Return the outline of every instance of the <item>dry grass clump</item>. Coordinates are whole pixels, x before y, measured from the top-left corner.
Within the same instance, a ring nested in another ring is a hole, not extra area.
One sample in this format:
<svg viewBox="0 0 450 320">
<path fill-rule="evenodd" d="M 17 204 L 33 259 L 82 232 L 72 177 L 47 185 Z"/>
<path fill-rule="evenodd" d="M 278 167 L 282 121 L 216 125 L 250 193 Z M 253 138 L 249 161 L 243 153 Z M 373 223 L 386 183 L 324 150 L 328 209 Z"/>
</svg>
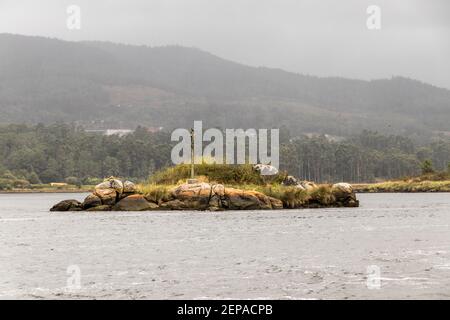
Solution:
<svg viewBox="0 0 450 320">
<path fill-rule="evenodd" d="M 310 198 L 310 196 L 306 190 L 301 189 L 294 186 L 272 185 L 274 186 L 261 187 L 259 191 L 271 197 L 278 199 L 282 201 L 285 208 L 292 208 L 299 207 L 306 203 Z"/>
<path fill-rule="evenodd" d="M 311 190 L 309 193 L 311 199 L 310 200 L 311 203 L 315 203 L 323 205 L 328 205 L 332 204 L 335 200 L 335 198 L 332 193 L 331 190 L 331 185 L 322 185 L 317 188 Z"/>
<path fill-rule="evenodd" d="M 161 201 L 167 201 L 170 197 L 170 190 L 175 186 L 171 185 L 158 185 L 151 183 L 147 183 L 149 184 L 140 184 L 137 186 L 138 192 L 144 195 L 146 199 L 155 203 L 159 203 Z"/>
<path fill-rule="evenodd" d="M 231 185 L 236 184 L 240 185 L 245 184 L 264 185 L 268 182 L 249 164 L 234 165 L 224 164 L 211 164 L 204 163 L 195 165 L 195 173 L 197 177 L 202 177 L 203 182 L 212 182 Z M 176 184 L 189 178 L 190 176 L 190 165 L 183 164 L 164 169 L 157 172 L 150 178 L 150 182 L 158 184 Z M 271 178 L 270 183 L 280 183 L 284 178 L 284 174 L 279 174 L 276 176 Z"/>
</svg>

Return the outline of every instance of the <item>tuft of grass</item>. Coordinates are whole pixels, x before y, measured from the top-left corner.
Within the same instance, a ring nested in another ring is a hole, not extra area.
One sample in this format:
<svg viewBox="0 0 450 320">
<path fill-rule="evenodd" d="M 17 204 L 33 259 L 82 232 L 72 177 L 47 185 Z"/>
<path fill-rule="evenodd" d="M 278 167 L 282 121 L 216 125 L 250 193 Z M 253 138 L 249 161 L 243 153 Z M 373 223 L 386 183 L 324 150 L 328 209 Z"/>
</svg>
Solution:
<svg viewBox="0 0 450 320">
<path fill-rule="evenodd" d="M 258 172 L 254 170 L 252 165 L 248 164 L 235 165 L 225 164 L 211 164 L 203 163 L 195 165 L 195 173 L 197 177 L 202 177 L 203 182 L 211 182 L 225 184 L 236 184 L 240 185 L 245 184 L 264 185 L 269 181 L 265 178 L 260 176 Z M 183 164 L 161 170 L 154 174 L 150 179 L 150 183 L 161 184 L 176 184 L 189 178 L 190 176 L 190 165 Z M 271 183 L 280 183 L 284 178 L 284 174 L 280 172 L 277 176 L 269 178 Z"/>
<path fill-rule="evenodd" d="M 141 184 L 137 185 L 137 188 L 138 192 L 144 195 L 146 199 L 155 203 L 159 203 L 161 201 L 166 201 L 170 200 L 170 190 L 175 186 L 171 185 L 158 185 L 151 183 L 149 184 Z"/>
<path fill-rule="evenodd" d="M 310 197 L 311 197 L 310 201 L 324 205 L 329 205 L 333 203 L 335 199 L 331 191 L 331 185 L 321 185 L 317 188 L 313 189 L 309 192 Z"/>
<path fill-rule="evenodd" d="M 293 186 L 285 186 L 274 184 L 276 185 L 260 186 L 256 186 L 253 190 L 261 192 L 266 195 L 280 200 L 282 201 L 285 208 L 292 208 L 299 207 L 303 205 L 309 201 L 311 197 L 307 191 L 298 188 Z"/>
</svg>

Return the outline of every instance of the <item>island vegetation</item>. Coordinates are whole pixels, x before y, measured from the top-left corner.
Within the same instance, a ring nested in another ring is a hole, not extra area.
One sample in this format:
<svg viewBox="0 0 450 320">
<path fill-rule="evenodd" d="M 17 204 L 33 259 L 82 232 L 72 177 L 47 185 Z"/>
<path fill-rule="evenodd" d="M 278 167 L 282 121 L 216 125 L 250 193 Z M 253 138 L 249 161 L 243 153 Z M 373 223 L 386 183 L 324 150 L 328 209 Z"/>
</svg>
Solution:
<svg viewBox="0 0 450 320">
<path fill-rule="evenodd" d="M 207 210 L 211 211 L 232 210 L 253 210 L 338 207 L 358 207 L 359 203 L 351 186 L 345 183 L 317 185 L 312 182 L 300 181 L 294 177 L 282 172 L 269 176 L 262 175 L 259 167 L 248 164 L 238 165 L 224 165 L 202 163 L 195 166 L 197 174 L 195 179 L 190 178 L 190 169 L 188 165 L 179 165 L 159 171 L 147 182 L 136 186 L 131 182 L 111 177 L 95 187 L 93 193 L 87 196 L 83 203 L 75 200 L 65 200 L 55 205 L 50 211 L 142 211 L 165 210 Z"/>
</svg>

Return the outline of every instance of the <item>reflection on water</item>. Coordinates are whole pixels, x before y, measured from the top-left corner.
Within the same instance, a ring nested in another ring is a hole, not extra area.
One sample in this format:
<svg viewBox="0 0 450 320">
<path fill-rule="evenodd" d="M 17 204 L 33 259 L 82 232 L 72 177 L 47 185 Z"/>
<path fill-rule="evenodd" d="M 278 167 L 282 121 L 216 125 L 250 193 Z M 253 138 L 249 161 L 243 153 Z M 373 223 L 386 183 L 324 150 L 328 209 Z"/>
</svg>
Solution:
<svg viewBox="0 0 450 320">
<path fill-rule="evenodd" d="M 160 212 L 48 213 L 48 207 L 60 200 L 70 198 L 82 200 L 85 194 L 0 194 L 0 298 L 120 298 L 170 298 L 174 299 L 221 298 L 325 299 L 334 298 L 427 298 L 450 299 L 450 194 L 360 194 L 361 208 L 353 208 L 239 212 Z M 80 288 L 66 286 L 73 283 L 73 268 L 79 268 Z M 373 283 L 371 269 L 380 272 Z M 381 287 L 370 286 L 378 281 Z"/>
</svg>

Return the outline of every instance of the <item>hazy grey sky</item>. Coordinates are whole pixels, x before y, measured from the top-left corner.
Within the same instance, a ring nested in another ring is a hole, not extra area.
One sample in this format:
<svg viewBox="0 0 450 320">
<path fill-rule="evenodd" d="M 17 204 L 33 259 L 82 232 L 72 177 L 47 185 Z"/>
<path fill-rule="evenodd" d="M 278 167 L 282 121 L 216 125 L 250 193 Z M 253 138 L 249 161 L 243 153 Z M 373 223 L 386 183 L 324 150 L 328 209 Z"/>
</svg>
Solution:
<svg viewBox="0 0 450 320">
<path fill-rule="evenodd" d="M 254 66 L 273 67 L 306 74 L 369 79 L 402 75 L 440 86 L 450 88 L 450 1 L 442 0 L 247 0 L 130 0 L 126 1 L 108 0 L 26 0 L 0 0 L 0 32 L 53 37 L 69 40 L 98 40 L 155 46 L 174 44 L 197 47 L 227 59 Z M 66 7 L 72 3 L 81 7 L 81 30 L 68 30 L 66 26 Z M 367 15 L 366 10 L 369 5 L 378 5 L 381 9 L 381 30 L 368 30 L 366 26 Z"/>
</svg>

